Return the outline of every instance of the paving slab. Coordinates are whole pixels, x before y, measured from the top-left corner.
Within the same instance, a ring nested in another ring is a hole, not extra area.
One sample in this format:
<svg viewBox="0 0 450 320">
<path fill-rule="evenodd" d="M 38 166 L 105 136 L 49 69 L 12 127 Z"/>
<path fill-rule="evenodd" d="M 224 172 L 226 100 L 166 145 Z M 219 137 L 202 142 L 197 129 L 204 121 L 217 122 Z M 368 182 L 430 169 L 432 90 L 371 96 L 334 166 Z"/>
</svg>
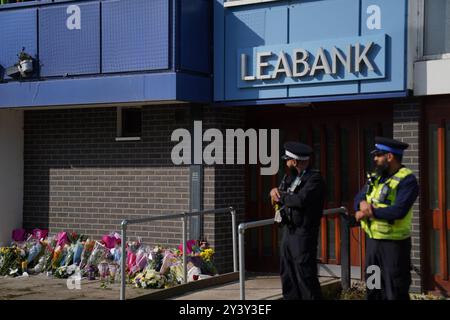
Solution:
<svg viewBox="0 0 450 320">
<path fill-rule="evenodd" d="M 120 283 L 107 284 L 105 288 L 101 288 L 101 280 L 92 280 L 82 279 L 77 290 L 73 280 L 61 279 L 43 274 L 33 276 L 12 278 L 8 277 L 0 278 L 0 300 L 119 300 Z M 223 279 L 207 280 L 214 285 L 206 288 L 199 283 L 186 285 L 186 289 L 178 288 L 172 291 L 178 293 L 177 297 L 166 295 L 172 290 L 136 288 L 127 284 L 126 295 L 127 299 L 161 299 L 188 300 L 240 300 L 239 282 L 236 274 L 223 275 Z M 272 300 L 281 299 L 281 283 L 279 275 L 259 275 L 248 277 L 246 281 L 246 300 Z M 322 284 L 335 280 L 328 278 L 319 278 Z M 196 288 L 194 292 L 184 293 L 192 288 Z M 220 281 L 228 283 L 216 285 Z"/>
<path fill-rule="evenodd" d="M 266 276 L 250 276 L 246 278 L 245 285 L 245 296 L 246 300 L 277 300 L 282 298 L 282 289 L 280 275 L 268 275 Z M 178 300 L 240 300 L 240 290 L 239 281 L 234 281 L 234 282 L 227 284 L 201 290 L 179 296 L 171 299 Z M 322 286 L 336 280 L 332 278 L 319 277 Z"/>
</svg>

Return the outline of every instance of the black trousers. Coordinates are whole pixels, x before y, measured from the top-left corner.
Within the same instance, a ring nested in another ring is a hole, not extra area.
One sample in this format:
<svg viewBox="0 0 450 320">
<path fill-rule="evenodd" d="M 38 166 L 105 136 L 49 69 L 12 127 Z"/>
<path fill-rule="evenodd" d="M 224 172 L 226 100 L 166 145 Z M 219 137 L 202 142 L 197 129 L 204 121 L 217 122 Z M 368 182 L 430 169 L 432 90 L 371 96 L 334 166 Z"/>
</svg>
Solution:
<svg viewBox="0 0 450 320">
<path fill-rule="evenodd" d="M 366 247 L 366 283 L 375 283 L 374 278 L 374 271 L 367 272 L 369 266 L 378 266 L 380 271 L 380 283 L 381 285 L 379 289 L 374 288 L 370 289 L 366 286 L 367 292 L 366 298 L 369 300 L 409 300 L 409 289 L 411 282 L 411 261 L 410 257 L 411 247 L 411 239 L 399 240 L 379 240 L 367 238 Z"/>
<path fill-rule="evenodd" d="M 283 236 L 281 246 L 281 261 L 280 272 L 282 284 L 282 290 L 284 299 L 289 300 L 318 300 L 322 299 L 320 286 L 317 274 L 317 236 L 308 236 L 301 234 L 299 228 L 291 229 L 284 225 Z"/>
</svg>

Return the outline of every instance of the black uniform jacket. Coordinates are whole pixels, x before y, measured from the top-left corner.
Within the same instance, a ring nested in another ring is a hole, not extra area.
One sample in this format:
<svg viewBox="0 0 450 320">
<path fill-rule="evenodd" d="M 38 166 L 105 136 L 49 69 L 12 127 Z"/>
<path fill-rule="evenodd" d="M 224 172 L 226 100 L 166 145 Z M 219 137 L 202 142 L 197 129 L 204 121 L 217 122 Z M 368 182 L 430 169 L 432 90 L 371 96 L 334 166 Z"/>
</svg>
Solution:
<svg viewBox="0 0 450 320">
<path fill-rule="evenodd" d="M 323 178 L 318 170 L 306 169 L 307 170 L 303 176 L 300 185 L 293 194 L 289 194 L 286 192 L 281 192 L 281 204 L 291 209 L 291 215 L 293 223 L 299 229 L 299 233 L 306 236 L 313 236 L 317 238 L 324 206 L 326 190 L 326 186 Z M 288 187 L 293 180 L 288 178 Z"/>
</svg>

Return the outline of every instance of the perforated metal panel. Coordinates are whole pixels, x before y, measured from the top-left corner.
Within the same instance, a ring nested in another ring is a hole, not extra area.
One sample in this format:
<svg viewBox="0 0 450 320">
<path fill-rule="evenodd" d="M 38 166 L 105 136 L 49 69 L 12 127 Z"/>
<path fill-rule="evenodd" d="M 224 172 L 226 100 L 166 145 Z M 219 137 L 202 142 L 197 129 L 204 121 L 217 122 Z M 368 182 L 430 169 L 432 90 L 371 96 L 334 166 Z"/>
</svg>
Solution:
<svg viewBox="0 0 450 320">
<path fill-rule="evenodd" d="M 181 4 L 180 25 L 181 23 L 180 34 L 181 38 L 180 43 L 180 49 L 181 69 L 207 73 L 211 73 L 211 31 L 212 29 L 210 11 L 210 0 L 183 0 Z"/>
<path fill-rule="evenodd" d="M 71 27 L 72 17 L 75 11 L 71 10 L 74 4 L 68 2 L 66 5 L 48 7 L 40 9 L 39 20 L 40 51 L 41 71 L 41 76 L 53 76 L 89 74 L 100 73 L 100 3 L 88 3 L 84 4 L 80 3 L 75 4 L 79 9 L 79 29 Z M 69 26 L 66 24 L 69 18 Z"/>
<path fill-rule="evenodd" d="M 111 72 L 119 72 L 153 70 L 169 69 L 169 0 L 123 0 L 121 1 L 108 1 L 102 2 L 102 71 L 106 73 Z"/>
<path fill-rule="evenodd" d="M 34 57 L 37 55 L 37 20 L 37 13 L 36 9 L 20 9 L 22 10 L 6 11 L 0 12 L 0 65 L 5 69 L 15 64 L 19 60 L 17 55 L 25 46 L 25 51 Z M 5 76 L 6 79 L 10 78 Z"/>
</svg>

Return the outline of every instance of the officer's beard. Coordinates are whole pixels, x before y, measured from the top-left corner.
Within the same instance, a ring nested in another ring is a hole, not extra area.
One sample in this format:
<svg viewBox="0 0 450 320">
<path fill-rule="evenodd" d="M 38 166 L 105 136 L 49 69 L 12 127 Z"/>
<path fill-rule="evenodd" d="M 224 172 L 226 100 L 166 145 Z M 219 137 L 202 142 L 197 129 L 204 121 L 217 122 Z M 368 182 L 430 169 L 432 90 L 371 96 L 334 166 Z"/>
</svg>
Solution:
<svg viewBox="0 0 450 320">
<path fill-rule="evenodd" d="M 381 165 L 375 165 L 375 171 L 377 175 L 382 176 L 387 176 L 389 172 L 389 167 L 388 163 L 385 163 Z"/>
<path fill-rule="evenodd" d="M 294 167 L 291 167 L 289 168 L 290 176 L 294 178 L 298 175 L 298 171 L 296 167 L 292 166 Z"/>
</svg>

